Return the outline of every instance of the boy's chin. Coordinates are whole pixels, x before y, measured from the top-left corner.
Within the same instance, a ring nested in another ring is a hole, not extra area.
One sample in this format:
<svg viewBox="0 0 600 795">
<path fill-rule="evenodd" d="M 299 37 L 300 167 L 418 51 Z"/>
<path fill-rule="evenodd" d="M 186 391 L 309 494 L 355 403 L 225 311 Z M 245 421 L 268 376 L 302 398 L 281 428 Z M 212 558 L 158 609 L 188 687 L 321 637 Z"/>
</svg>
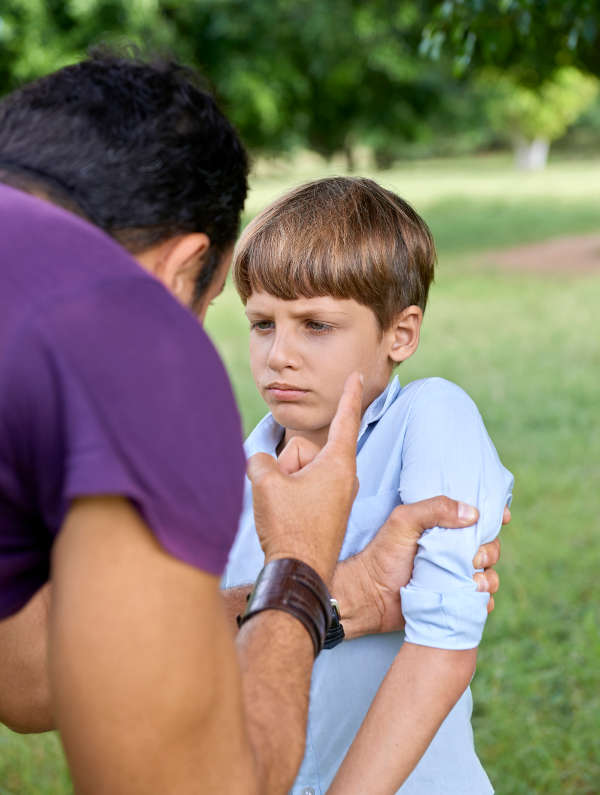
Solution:
<svg viewBox="0 0 600 795">
<path fill-rule="evenodd" d="M 290 405 L 278 406 L 271 409 L 272 414 L 277 423 L 287 429 L 302 433 L 311 434 L 321 430 L 325 427 L 328 427 L 331 422 L 332 418 L 327 415 L 319 415 L 296 406 Z"/>
</svg>

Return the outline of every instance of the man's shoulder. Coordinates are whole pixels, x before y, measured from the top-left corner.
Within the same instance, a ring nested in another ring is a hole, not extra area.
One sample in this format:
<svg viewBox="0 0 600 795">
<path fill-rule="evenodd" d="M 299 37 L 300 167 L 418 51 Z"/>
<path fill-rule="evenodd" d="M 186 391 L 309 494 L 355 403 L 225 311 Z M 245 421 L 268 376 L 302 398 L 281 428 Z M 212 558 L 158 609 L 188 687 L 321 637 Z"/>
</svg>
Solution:
<svg viewBox="0 0 600 795">
<path fill-rule="evenodd" d="M 52 312 L 52 306 L 59 304 L 62 311 L 69 302 L 84 305 L 105 280 L 122 281 L 124 292 L 133 278 L 150 281 L 150 277 L 123 248 L 98 228 L 76 216 L 39 198 L 0 184 L 0 301 L 0 339 L 7 340 L 15 330 L 26 329 L 28 324 L 36 325 L 41 318 Z"/>
</svg>

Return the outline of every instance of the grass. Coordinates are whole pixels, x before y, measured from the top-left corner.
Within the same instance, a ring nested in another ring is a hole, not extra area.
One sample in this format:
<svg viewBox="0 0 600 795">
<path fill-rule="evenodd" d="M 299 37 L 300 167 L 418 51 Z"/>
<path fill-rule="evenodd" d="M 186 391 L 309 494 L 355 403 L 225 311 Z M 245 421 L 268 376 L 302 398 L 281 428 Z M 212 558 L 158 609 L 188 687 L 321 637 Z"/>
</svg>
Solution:
<svg viewBox="0 0 600 795">
<path fill-rule="evenodd" d="M 598 601 L 600 483 L 600 381 L 597 308 L 600 303 L 600 275 L 581 277 L 503 272 L 480 266 L 480 251 L 554 236 L 600 230 L 600 162 L 557 162 L 542 174 L 517 176 L 503 157 L 416 163 L 376 177 L 414 202 L 430 223 L 438 242 L 440 265 L 427 314 L 420 351 L 398 371 L 402 381 L 438 374 L 460 383 L 476 400 L 503 460 L 516 476 L 513 521 L 503 534 L 502 589 L 482 643 L 474 686 L 475 707 L 474 722 L 477 749 L 499 795 L 554 794 L 591 795 L 600 791 L 597 720 L 600 713 L 600 612 Z M 55 735 L 22 738 L 0 729 L 0 795 L 59 795 L 71 791 Z M 229 287 L 212 311 L 208 326 L 231 372 L 246 430 L 265 412 L 252 384 L 246 361 L 246 323 L 235 295 Z M 318 175 L 313 164 L 298 173 L 264 174 L 255 180 L 248 208 L 251 213 L 289 185 Z"/>
</svg>

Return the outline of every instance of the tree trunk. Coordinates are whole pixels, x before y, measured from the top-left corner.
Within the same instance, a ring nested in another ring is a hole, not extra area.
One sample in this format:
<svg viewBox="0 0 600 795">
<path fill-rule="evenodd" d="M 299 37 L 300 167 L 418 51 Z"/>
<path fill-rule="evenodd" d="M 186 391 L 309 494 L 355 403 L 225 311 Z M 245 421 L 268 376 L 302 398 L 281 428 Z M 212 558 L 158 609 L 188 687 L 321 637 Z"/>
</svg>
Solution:
<svg viewBox="0 0 600 795">
<path fill-rule="evenodd" d="M 347 140 L 344 145 L 344 154 L 346 162 L 346 168 L 348 173 L 354 173 L 356 169 L 356 164 L 353 145 Z"/>
<path fill-rule="evenodd" d="M 515 143 L 515 160 L 518 169 L 531 171 L 544 169 L 547 163 L 550 142 L 546 139 L 542 138 L 537 138 L 530 141 L 523 139 L 518 139 Z"/>
</svg>

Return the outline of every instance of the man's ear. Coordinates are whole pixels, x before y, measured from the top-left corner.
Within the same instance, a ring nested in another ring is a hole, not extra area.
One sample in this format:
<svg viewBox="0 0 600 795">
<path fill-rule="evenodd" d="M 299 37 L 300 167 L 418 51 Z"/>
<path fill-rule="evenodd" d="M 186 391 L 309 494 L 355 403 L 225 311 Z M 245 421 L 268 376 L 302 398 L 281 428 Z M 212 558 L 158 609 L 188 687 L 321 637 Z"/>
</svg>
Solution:
<svg viewBox="0 0 600 795">
<path fill-rule="evenodd" d="M 189 305 L 193 295 L 193 290 L 196 276 L 206 253 L 210 247 L 210 238 L 204 233 L 191 233 L 178 236 L 170 241 L 172 245 L 165 251 L 156 274 L 175 297 L 182 301 L 185 305 Z"/>
<path fill-rule="evenodd" d="M 420 338 L 420 332 L 423 316 L 423 312 L 421 308 L 415 305 L 410 305 L 397 315 L 394 319 L 389 331 L 389 345 L 388 354 L 390 359 L 397 363 L 399 363 L 407 359 L 414 353 L 418 346 Z"/>
<path fill-rule="evenodd" d="M 195 278 L 210 247 L 210 238 L 204 233 L 190 233 L 174 236 L 135 256 L 139 263 L 161 281 L 169 291 L 183 303 L 189 306 L 193 296 Z"/>
</svg>

